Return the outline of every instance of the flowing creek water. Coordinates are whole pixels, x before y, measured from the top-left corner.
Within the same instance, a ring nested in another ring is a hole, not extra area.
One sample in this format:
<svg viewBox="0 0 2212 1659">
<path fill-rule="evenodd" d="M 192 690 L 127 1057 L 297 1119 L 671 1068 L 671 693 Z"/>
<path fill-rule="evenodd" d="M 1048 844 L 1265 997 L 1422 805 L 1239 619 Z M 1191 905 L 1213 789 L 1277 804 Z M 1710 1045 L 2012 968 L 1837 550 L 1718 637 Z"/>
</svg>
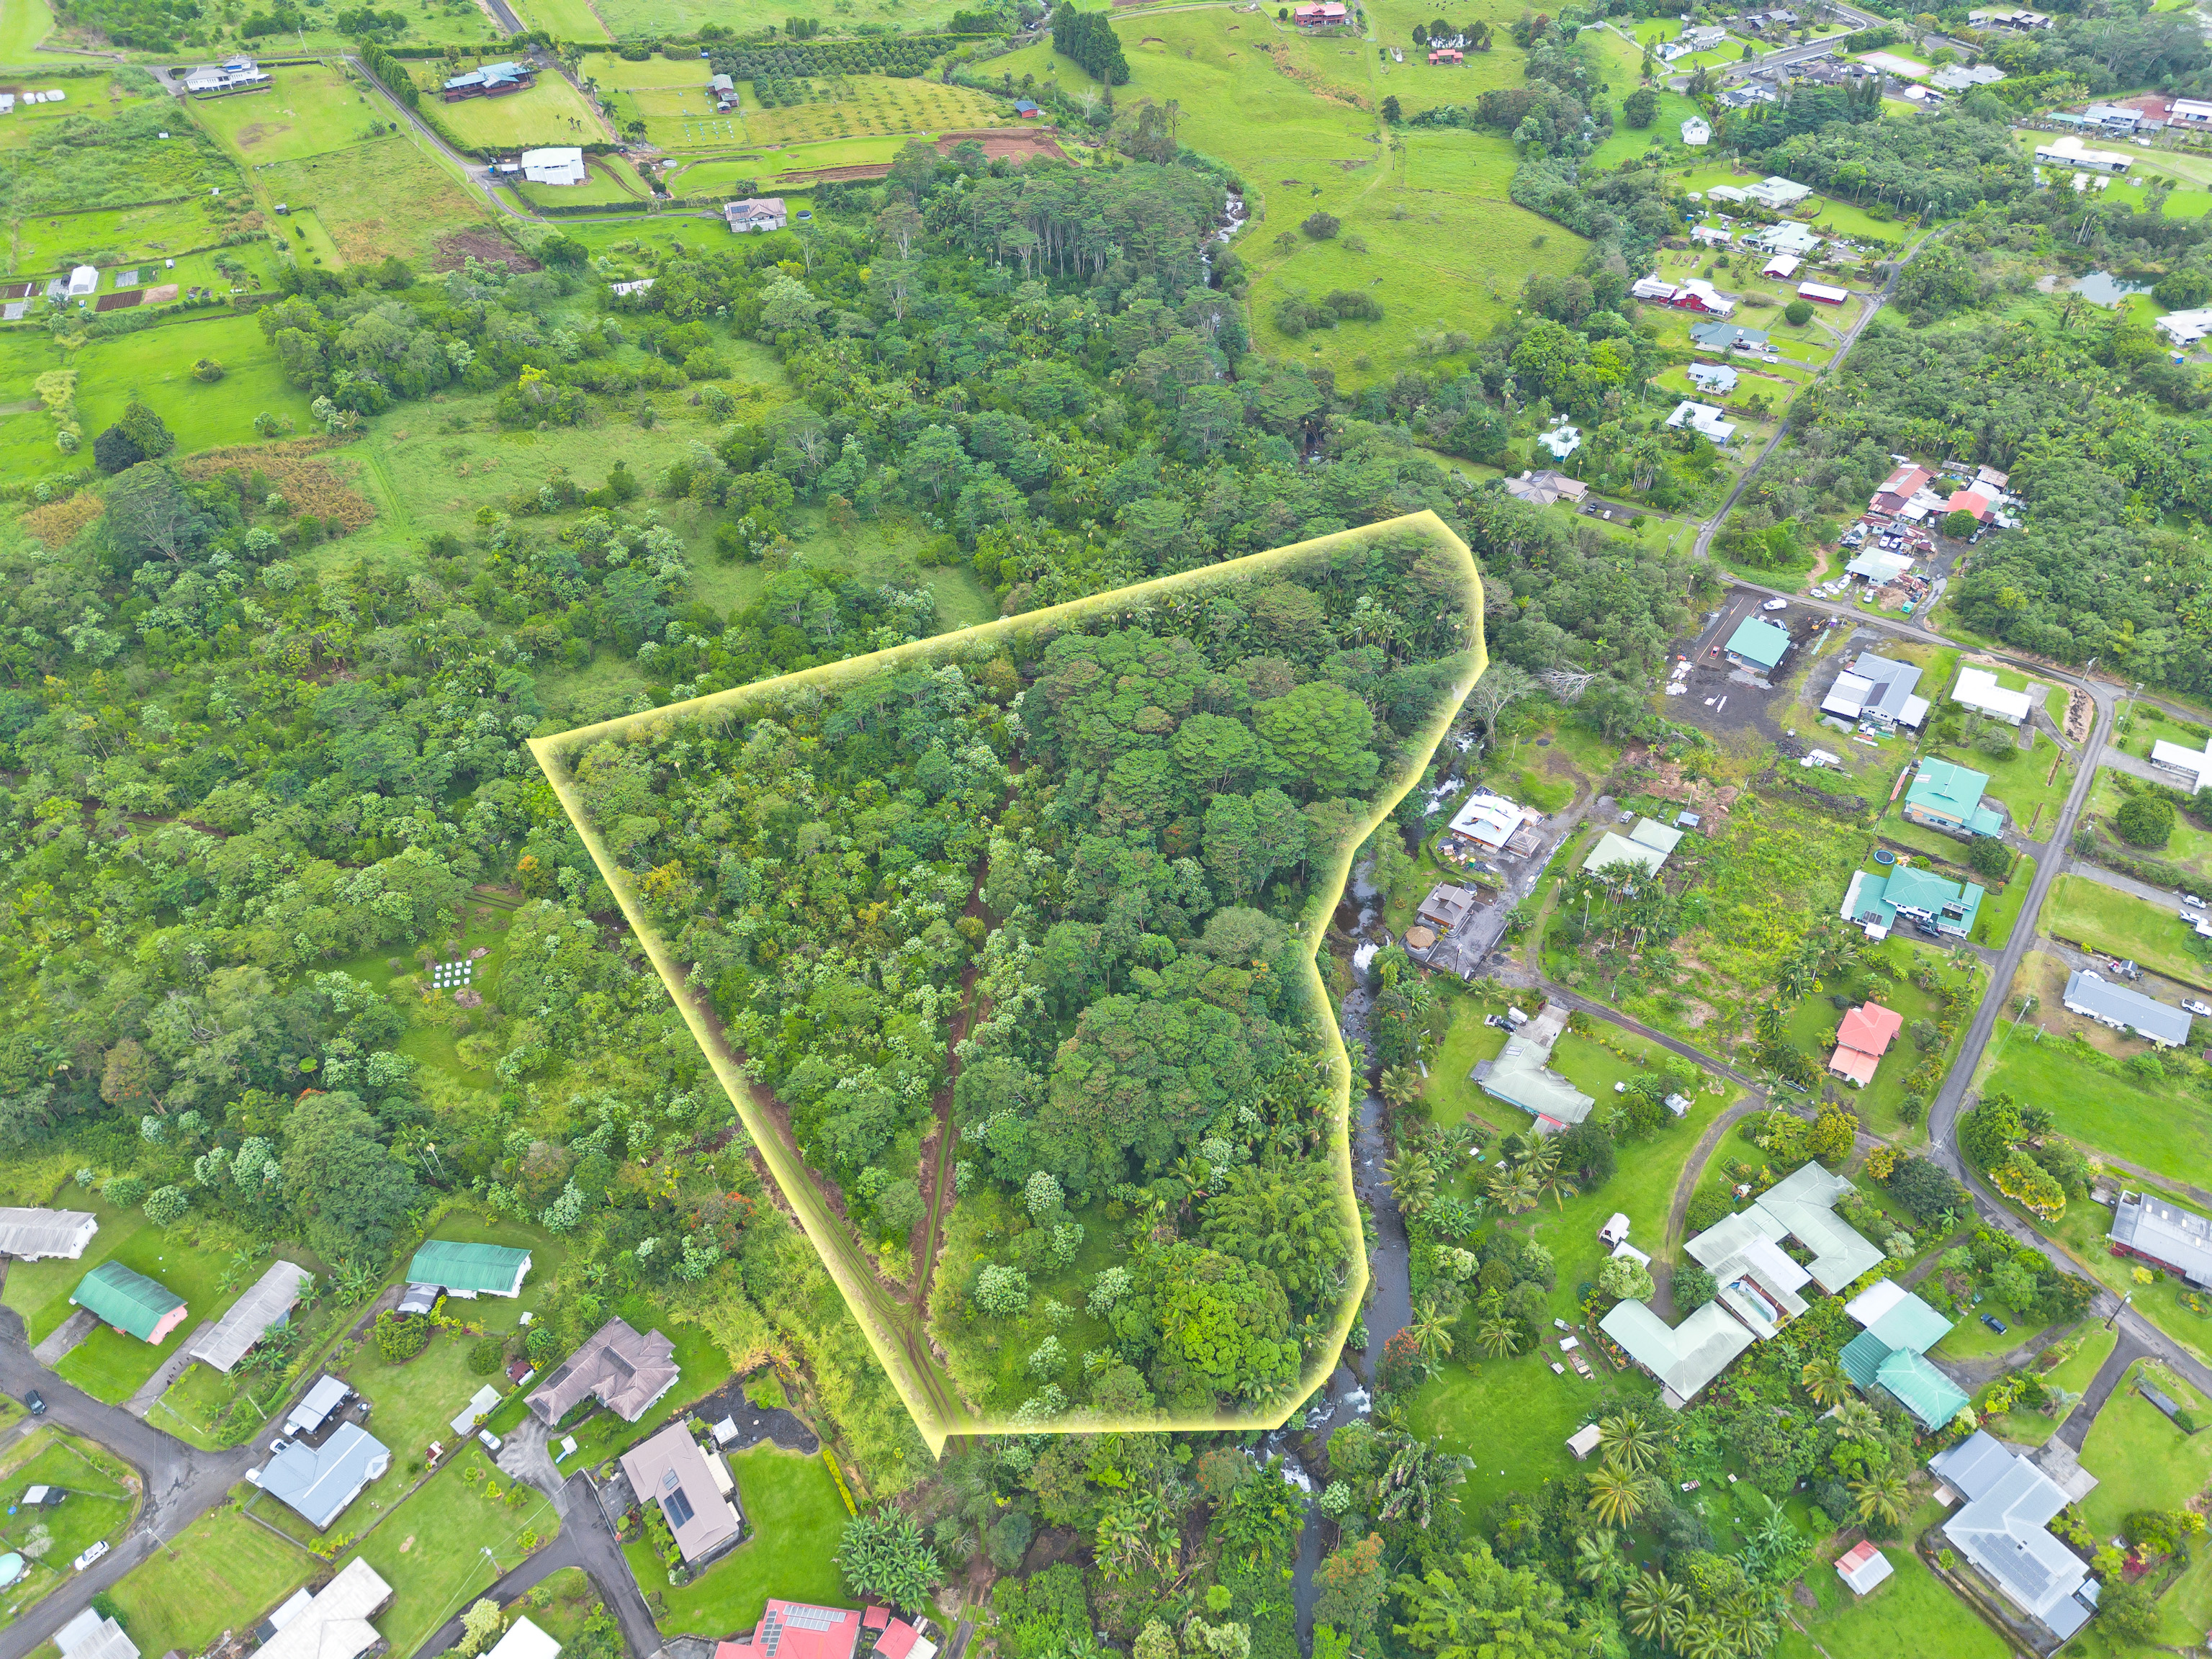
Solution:
<svg viewBox="0 0 2212 1659">
<path fill-rule="evenodd" d="M 1363 1078 L 1355 1080 L 1363 1091 L 1353 1130 L 1352 1158 L 1356 1188 L 1373 1222 L 1373 1241 L 1369 1250 L 1371 1286 L 1364 1313 L 1370 1377 L 1385 1342 L 1410 1320 L 1410 1246 L 1384 1165 L 1387 1154 L 1382 1129 L 1383 1101 Z M 1297 1442 L 1308 1434 L 1324 1438 L 1334 1429 L 1367 1413 L 1371 1404 L 1369 1389 L 1349 1364 L 1341 1362 L 1304 1414 L 1265 1437 L 1261 1456 L 1282 1455 L 1286 1474 L 1308 1499 L 1292 1582 L 1300 1651 L 1310 1656 L 1317 1589 L 1315 1581 L 1328 1522 L 1316 1503 L 1320 1486 L 1300 1457 Z M 1356 870 L 1346 909 L 1358 906 L 1348 928 L 1357 940 L 1353 958 L 1355 983 L 1342 1004 L 1340 1029 L 1346 1045 L 1368 1042 L 1371 992 L 1367 977 L 1374 956 L 1384 941 L 1376 890 Z"/>
</svg>

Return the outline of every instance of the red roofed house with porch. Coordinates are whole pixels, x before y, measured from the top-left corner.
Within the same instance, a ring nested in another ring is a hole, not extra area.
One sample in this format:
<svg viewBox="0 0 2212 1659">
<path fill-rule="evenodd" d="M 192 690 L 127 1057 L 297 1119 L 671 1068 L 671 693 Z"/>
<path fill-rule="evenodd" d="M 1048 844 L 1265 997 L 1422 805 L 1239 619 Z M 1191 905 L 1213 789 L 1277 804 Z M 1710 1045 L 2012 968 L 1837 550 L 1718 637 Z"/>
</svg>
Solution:
<svg viewBox="0 0 2212 1659">
<path fill-rule="evenodd" d="M 720 1642 L 715 1648 L 714 1659 L 853 1659 L 862 1626 L 859 1610 L 832 1608 L 770 1599 L 757 1626 L 748 1640 Z"/>
<path fill-rule="evenodd" d="M 1428 55 L 1428 61 L 1431 65 L 1460 65 L 1463 64 L 1463 55 L 1460 49 L 1443 47 L 1431 52 Z"/>
<path fill-rule="evenodd" d="M 1310 0 L 1310 3 L 1299 5 L 1292 11 L 1292 21 L 1296 26 L 1309 27 L 1345 23 L 1348 19 L 1347 7 L 1339 0 Z"/>
<path fill-rule="evenodd" d="M 1992 503 L 1989 497 L 1978 489 L 1957 491 L 1945 502 L 1942 510 L 1945 515 L 1954 512 L 1964 511 L 1974 517 L 1978 521 L 1986 523 L 1991 516 Z"/>
<path fill-rule="evenodd" d="M 1908 465 L 1900 467 L 1886 480 L 1870 500 L 1870 511 L 1887 516 L 1893 516 L 1905 507 L 1916 494 L 1930 482 L 1931 476 L 1925 469 Z"/>
<path fill-rule="evenodd" d="M 1872 1082 L 1879 1060 L 1902 1028 L 1902 1016 L 1893 1011 L 1871 1002 L 1847 1011 L 1839 1026 L 1837 1045 L 1828 1066 L 1829 1072 L 1861 1088 Z"/>
</svg>

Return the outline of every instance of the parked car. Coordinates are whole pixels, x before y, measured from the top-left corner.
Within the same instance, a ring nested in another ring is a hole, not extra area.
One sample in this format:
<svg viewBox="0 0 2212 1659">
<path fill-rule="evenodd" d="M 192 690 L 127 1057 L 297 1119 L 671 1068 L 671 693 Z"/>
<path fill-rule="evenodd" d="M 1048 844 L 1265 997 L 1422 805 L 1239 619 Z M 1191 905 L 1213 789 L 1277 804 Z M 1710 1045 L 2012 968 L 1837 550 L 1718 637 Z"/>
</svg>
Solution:
<svg viewBox="0 0 2212 1659">
<path fill-rule="evenodd" d="M 2184 894 L 2182 901 L 2185 905 L 2193 909 L 2202 909 L 2205 908 L 2205 901 L 2201 897 L 2192 894 Z"/>
<path fill-rule="evenodd" d="M 281 1455 L 290 1449 L 294 1443 L 289 1437 L 277 1437 L 270 1443 L 270 1451 L 275 1455 Z"/>
<path fill-rule="evenodd" d="M 1786 609 L 1788 602 L 1785 599 L 1776 598 L 1765 602 L 1760 608 L 1764 611 L 1771 612 Z"/>
<path fill-rule="evenodd" d="M 2005 1334 L 2008 1328 L 2006 1324 L 1993 1315 L 1985 1313 L 1980 1316 L 1980 1322 L 1996 1334 Z"/>
<path fill-rule="evenodd" d="M 109 1544 L 104 1540 L 94 1543 L 76 1558 L 73 1565 L 76 1571 L 82 1571 L 108 1553 Z"/>
<path fill-rule="evenodd" d="M 2202 1000 L 2184 1000 L 2180 1006 L 2185 1011 L 2197 1016 L 2212 1018 L 2212 1005 L 2209 1005 Z"/>
<path fill-rule="evenodd" d="M 495 1455 L 501 1449 L 502 1439 L 488 1428 L 478 1430 L 477 1437 L 488 1450 Z"/>
<path fill-rule="evenodd" d="M 34 1389 L 27 1392 L 23 1397 L 23 1402 L 33 1416 L 43 1415 L 47 1408 L 42 1395 Z"/>
</svg>

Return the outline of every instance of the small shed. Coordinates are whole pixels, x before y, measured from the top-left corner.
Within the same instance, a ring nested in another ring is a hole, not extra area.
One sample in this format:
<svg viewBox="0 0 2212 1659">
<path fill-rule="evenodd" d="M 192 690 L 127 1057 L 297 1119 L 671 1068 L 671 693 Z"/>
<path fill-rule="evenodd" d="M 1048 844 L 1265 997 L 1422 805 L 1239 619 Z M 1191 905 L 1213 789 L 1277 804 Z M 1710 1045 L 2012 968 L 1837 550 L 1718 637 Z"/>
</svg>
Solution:
<svg viewBox="0 0 2212 1659">
<path fill-rule="evenodd" d="M 1631 1227 L 1630 1218 L 1624 1212 L 1615 1212 L 1599 1231 L 1598 1236 L 1601 1243 L 1609 1248 L 1620 1244 L 1627 1238 Z"/>
<path fill-rule="evenodd" d="M 1863 1596 L 1892 1575 L 1893 1569 L 1888 1560 L 1870 1541 L 1863 1540 L 1838 1559 L 1836 1565 L 1838 1575 L 1856 1595 Z"/>
<path fill-rule="evenodd" d="M 1568 1437 L 1565 1443 L 1570 1450 L 1578 1461 L 1585 1460 L 1598 1445 L 1601 1439 L 1601 1431 L 1597 1425 L 1590 1424 L 1584 1426 Z"/>
</svg>

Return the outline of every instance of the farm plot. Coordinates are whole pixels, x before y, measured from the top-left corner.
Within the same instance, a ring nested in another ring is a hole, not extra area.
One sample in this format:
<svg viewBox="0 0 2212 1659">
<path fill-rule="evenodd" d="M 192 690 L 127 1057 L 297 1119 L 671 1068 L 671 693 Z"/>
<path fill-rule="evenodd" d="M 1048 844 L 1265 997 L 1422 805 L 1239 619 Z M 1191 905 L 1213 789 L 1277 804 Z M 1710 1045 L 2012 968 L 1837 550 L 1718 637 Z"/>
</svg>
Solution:
<svg viewBox="0 0 2212 1659">
<path fill-rule="evenodd" d="M 392 255 L 418 265 L 432 254 L 443 236 L 481 222 L 489 213 L 475 192 L 464 189 L 405 136 L 384 139 L 266 168 L 263 182 L 274 198 L 297 207 L 312 207 L 346 264 L 373 264 Z"/>
<path fill-rule="evenodd" d="M 204 197 L 212 190 L 239 186 L 237 171 L 209 136 L 188 126 L 172 108 L 136 105 L 105 119 L 76 114 L 46 125 L 9 149 L 8 167 L 0 173 L 0 212 L 9 217 Z"/>
<path fill-rule="evenodd" d="M 427 88 L 421 112 L 447 131 L 463 146 L 488 150 L 601 142 L 608 136 L 596 112 L 565 79 L 553 73 L 541 75 L 534 86 L 510 94 L 444 103 L 435 91 L 447 70 L 441 61 L 416 68 L 418 82 Z"/>
<path fill-rule="evenodd" d="M 372 104 L 357 83 L 336 65 L 315 64 L 274 70 L 275 86 L 266 91 L 191 105 L 195 119 L 252 166 L 281 162 L 343 148 L 384 132 L 383 104 Z"/>
<path fill-rule="evenodd" d="M 620 38 L 695 33 L 700 24 L 711 21 L 728 27 L 740 39 L 783 24 L 790 13 L 778 0 L 592 0 L 592 9 L 607 30 Z M 943 27 L 962 6 L 962 0 L 854 0 L 855 9 L 840 15 L 845 21 L 884 23 L 902 32 Z M 556 0 L 562 7 L 580 4 L 583 0 Z"/>
</svg>

